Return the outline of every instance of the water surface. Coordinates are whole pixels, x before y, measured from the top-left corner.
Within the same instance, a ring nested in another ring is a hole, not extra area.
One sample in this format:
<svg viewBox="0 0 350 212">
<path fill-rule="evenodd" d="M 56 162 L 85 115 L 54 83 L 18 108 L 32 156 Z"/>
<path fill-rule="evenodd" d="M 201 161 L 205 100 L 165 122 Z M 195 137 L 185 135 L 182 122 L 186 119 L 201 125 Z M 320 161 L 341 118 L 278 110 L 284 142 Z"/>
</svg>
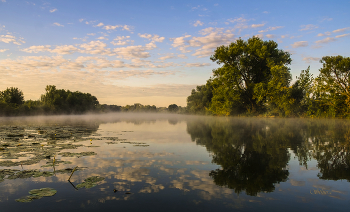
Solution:
<svg viewBox="0 0 350 212">
<path fill-rule="evenodd" d="M 114 211 L 118 210 L 131 211 L 292 211 L 300 210 L 319 211 L 347 211 L 350 204 L 349 188 L 350 171 L 349 167 L 350 125 L 347 120 L 273 119 L 241 118 L 229 118 L 152 114 L 119 114 L 81 116 L 41 117 L 1 119 L 0 130 L 0 211 Z M 58 192 L 54 195 L 24 203 L 17 200 L 29 195 L 30 190 L 50 187 Z M 99 181 L 84 187 L 83 181 L 92 177 L 100 177 Z"/>
</svg>

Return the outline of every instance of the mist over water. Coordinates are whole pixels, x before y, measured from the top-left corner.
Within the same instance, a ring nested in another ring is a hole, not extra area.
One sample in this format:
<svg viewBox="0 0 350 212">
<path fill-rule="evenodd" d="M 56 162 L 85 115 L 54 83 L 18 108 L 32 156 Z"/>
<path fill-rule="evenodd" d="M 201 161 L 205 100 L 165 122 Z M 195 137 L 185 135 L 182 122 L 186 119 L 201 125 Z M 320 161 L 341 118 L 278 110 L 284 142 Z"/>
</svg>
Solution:
<svg viewBox="0 0 350 212">
<path fill-rule="evenodd" d="M 345 211 L 349 199 L 350 161 L 349 151 L 350 145 L 350 124 L 347 120 L 235 118 L 143 113 L 113 113 L 98 115 L 46 116 L 0 118 L 0 204 L 5 211 L 21 210 L 38 211 L 54 210 L 61 211 L 85 210 L 90 211 L 116 209 L 134 211 L 144 210 L 148 211 L 211 211 L 215 210 L 230 211 L 238 209 L 242 211 L 300 210 L 307 207 L 314 211 Z M 15 201 L 28 195 L 29 190 L 47 187 L 58 190 L 54 196 L 35 199 L 28 203 Z M 90 184 L 86 183 L 92 176 L 102 180 Z"/>
</svg>

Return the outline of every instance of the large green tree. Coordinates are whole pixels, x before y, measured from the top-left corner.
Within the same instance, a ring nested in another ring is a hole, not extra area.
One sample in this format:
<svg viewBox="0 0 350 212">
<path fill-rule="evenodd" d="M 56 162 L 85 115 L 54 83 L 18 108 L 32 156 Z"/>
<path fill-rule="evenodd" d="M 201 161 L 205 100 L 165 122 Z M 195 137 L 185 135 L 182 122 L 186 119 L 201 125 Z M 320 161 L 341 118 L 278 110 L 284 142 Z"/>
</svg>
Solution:
<svg viewBox="0 0 350 212">
<path fill-rule="evenodd" d="M 266 109 L 263 101 L 256 98 L 255 91 L 256 84 L 263 83 L 263 87 L 266 87 L 273 77 L 272 68 L 276 66 L 285 71 L 289 72 L 288 66 L 291 62 L 290 54 L 279 49 L 277 43 L 273 41 L 264 41 L 257 37 L 252 37 L 246 41 L 239 39 L 227 46 L 219 46 L 211 57 L 211 60 L 222 66 L 214 70 L 212 82 L 213 90 L 213 96 L 210 109 L 214 114 L 229 115 L 240 113 L 253 113 L 262 112 Z"/>
<path fill-rule="evenodd" d="M 309 114 L 317 116 L 329 116 L 333 117 L 340 116 L 350 116 L 350 58 L 341 56 L 325 56 L 320 61 L 324 66 L 319 70 L 320 72 L 319 76 L 315 80 L 315 84 L 313 90 L 313 101 L 309 108 Z"/>
</svg>

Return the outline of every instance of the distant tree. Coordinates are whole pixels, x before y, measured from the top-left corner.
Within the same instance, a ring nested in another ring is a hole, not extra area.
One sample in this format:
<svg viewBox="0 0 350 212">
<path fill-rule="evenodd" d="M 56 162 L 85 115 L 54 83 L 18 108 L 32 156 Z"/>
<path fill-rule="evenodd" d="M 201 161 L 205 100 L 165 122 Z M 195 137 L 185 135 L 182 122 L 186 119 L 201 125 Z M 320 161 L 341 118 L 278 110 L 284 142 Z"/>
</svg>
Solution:
<svg viewBox="0 0 350 212">
<path fill-rule="evenodd" d="M 23 93 L 20 89 L 13 87 L 11 87 L 1 92 L 0 93 L 0 100 L 4 102 L 5 103 L 9 104 L 22 105 L 24 102 L 24 98 Z"/>
<path fill-rule="evenodd" d="M 176 104 L 172 104 L 168 106 L 168 111 L 171 112 L 177 112 L 179 108 Z"/>
<path fill-rule="evenodd" d="M 72 92 L 68 90 L 60 89 L 56 89 L 56 86 L 52 85 L 49 85 L 45 87 L 46 93 L 41 96 L 41 100 L 46 108 L 46 110 L 55 113 L 82 113 L 88 111 L 92 111 L 96 109 L 99 104 L 97 98 L 89 93 L 83 93 L 78 91 Z"/>
</svg>

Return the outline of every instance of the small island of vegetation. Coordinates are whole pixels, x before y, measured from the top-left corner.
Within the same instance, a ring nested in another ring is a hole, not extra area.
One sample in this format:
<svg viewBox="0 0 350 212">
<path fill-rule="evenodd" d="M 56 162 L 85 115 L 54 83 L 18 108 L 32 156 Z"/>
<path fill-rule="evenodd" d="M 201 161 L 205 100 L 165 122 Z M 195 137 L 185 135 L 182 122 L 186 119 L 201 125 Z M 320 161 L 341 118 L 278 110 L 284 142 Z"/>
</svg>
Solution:
<svg viewBox="0 0 350 212">
<path fill-rule="evenodd" d="M 251 37 L 247 41 L 239 39 L 227 46 L 218 47 L 210 59 L 222 66 L 213 70 L 213 76 L 203 85 L 197 86 L 187 98 L 187 107 L 182 107 L 172 103 L 169 108 L 138 104 L 123 106 L 100 104 L 96 97 L 90 94 L 77 91 L 73 92 L 69 90 L 57 89 L 55 85 L 46 85 L 45 92 L 39 100 L 24 100 L 23 92 L 19 88 L 12 87 L 0 92 L 0 116 L 55 114 L 80 114 L 90 112 L 167 112 L 187 114 L 194 114 L 228 116 L 267 116 L 290 117 L 329 117 L 350 118 L 350 112 L 350 58 L 341 56 L 325 56 L 320 61 L 323 65 L 318 76 L 314 78 L 310 72 L 310 67 L 302 71 L 293 84 L 289 66 L 292 60 L 289 53 L 278 48 L 277 43 L 271 40 L 265 41 L 257 37 Z"/>
</svg>

